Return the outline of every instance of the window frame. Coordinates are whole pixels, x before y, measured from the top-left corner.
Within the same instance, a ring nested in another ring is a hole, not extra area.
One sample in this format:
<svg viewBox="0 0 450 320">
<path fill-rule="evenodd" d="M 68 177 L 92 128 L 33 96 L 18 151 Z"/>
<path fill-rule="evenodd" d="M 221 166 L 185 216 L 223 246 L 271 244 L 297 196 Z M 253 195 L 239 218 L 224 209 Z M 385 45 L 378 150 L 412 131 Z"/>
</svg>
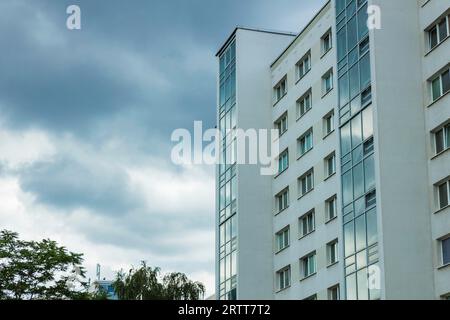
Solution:
<svg viewBox="0 0 450 320">
<path fill-rule="evenodd" d="M 314 136 L 313 129 L 312 127 L 307 130 L 297 139 L 298 149 L 298 158 L 302 157 L 314 148 Z M 306 144 L 309 140 L 310 138 L 310 144 Z"/>
<path fill-rule="evenodd" d="M 312 66 L 311 55 L 311 50 L 307 50 L 309 51 L 296 63 L 296 80 L 297 82 L 304 78 L 309 72 L 310 71 Z M 308 61 L 307 67 L 305 70 L 305 62 Z M 303 71 L 303 75 L 302 73 L 301 71 Z"/>
<path fill-rule="evenodd" d="M 305 238 L 307 236 L 315 232 L 316 227 L 315 210 L 313 209 L 304 214 L 300 217 L 299 218 L 299 239 Z M 305 233 L 304 226 L 306 226 L 306 231 Z M 311 221 L 311 226 L 310 224 Z"/>
<path fill-rule="evenodd" d="M 288 113 L 286 112 L 278 118 L 274 123 L 274 127 L 279 131 L 279 135 L 280 137 L 285 133 L 288 131 Z M 284 126 L 282 125 L 285 124 Z"/>
<path fill-rule="evenodd" d="M 277 271 L 277 287 L 278 291 L 281 291 L 286 289 L 290 287 L 291 285 L 291 269 L 290 265 L 287 266 Z M 283 279 L 283 285 L 282 287 L 282 283 L 281 279 Z M 289 281 L 286 281 L 286 274 L 287 276 L 287 280 Z"/>
<path fill-rule="evenodd" d="M 448 207 L 450 206 L 450 180 L 446 180 L 448 181 L 442 182 L 436 185 L 437 191 L 437 201 L 438 211 L 443 210 Z M 445 185 L 446 185 L 447 197 L 447 201 L 446 205 L 442 206 L 441 205 L 441 199 L 440 188 Z"/>
<path fill-rule="evenodd" d="M 322 58 L 333 48 L 332 37 L 332 30 L 330 29 L 325 32 L 325 33 L 321 38 L 321 48 Z M 328 41 L 325 40 L 328 38 Z M 328 44 L 327 46 L 325 45 Z"/>
<path fill-rule="evenodd" d="M 333 196 L 326 200 L 325 199 L 326 219 L 326 223 L 331 221 L 337 218 L 337 195 L 333 195 Z M 334 216 L 330 216 L 330 208 L 333 207 Z M 332 206 L 330 205 L 333 204 Z"/>
<path fill-rule="evenodd" d="M 275 196 L 276 202 L 276 214 L 278 214 L 282 212 L 288 208 L 289 206 L 289 186 L 281 191 Z M 282 204 L 283 206 L 281 209 L 280 204 Z M 284 206 L 284 203 L 285 204 L 287 205 Z"/>
<path fill-rule="evenodd" d="M 448 240 L 448 247 L 449 246 L 450 246 L 450 235 L 449 235 L 441 239 L 440 240 L 441 262 L 441 266 L 445 267 L 450 265 L 450 256 L 448 257 L 448 261 L 444 261 L 444 242 L 446 242 L 446 244 Z"/>
<path fill-rule="evenodd" d="M 311 110 L 312 110 L 312 88 L 310 88 L 297 100 L 296 105 L 296 115 L 298 121 L 301 118 Z M 305 107 L 306 105 L 306 101 L 309 101 L 309 107 Z M 304 110 L 302 112 L 302 106 Z"/>
<path fill-rule="evenodd" d="M 278 157 L 278 174 L 280 174 L 287 170 L 289 167 L 289 149 L 287 148 L 283 151 L 282 151 Z M 284 157 L 286 160 L 286 162 L 283 161 Z"/>
<path fill-rule="evenodd" d="M 276 238 L 276 253 L 278 253 L 284 250 L 290 246 L 290 226 L 288 225 L 279 231 L 275 234 Z M 283 246 L 280 246 L 280 242 L 279 240 L 280 238 L 283 243 Z M 286 237 L 286 233 L 287 235 L 287 240 Z"/>
<path fill-rule="evenodd" d="M 333 152 L 326 157 L 325 156 L 324 162 L 325 170 L 325 179 L 323 180 L 326 180 L 332 176 L 336 174 L 336 169 L 337 171 L 336 164 L 336 154 L 334 150 Z M 329 172 L 330 167 L 328 166 L 330 165 L 329 163 L 330 159 L 332 162 L 332 172 Z"/>
<path fill-rule="evenodd" d="M 304 256 L 300 259 L 301 265 L 301 279 L 303 280 L 313 276 L 317 273 L 317 266 L 316 251 L 314 251 Z M 310 263 L 310 259 L 313 261 L 312 265 L 313 267 L 311 271 L 310 269 L 311 265 Z"/>
<path fill-rule="evenodd" d="M 339 284 L 337 284 L 333 286 L 328 288 L 327 290 L 327 294 L 328 300 L 336 300 L 336 301 L 340 300 L 340 288 Z M 336 290 L 336 299 L 332 299 L 331 295 L 332 295 L 334 290 Z"/>
<path fill-rule="evenodd" d="M 288 89 L 287 79 L 287 75 L 285 75 L 273 88 L 273 93 L 274 91 L 273 98 L 273 104 L 276 105 L 279 101 L 283 99 L 283 97 L 287 95 Z M 282 92 L 277 90 L 283 88 L 283 83 L 284 85 L 284 91 Z"/>
<path fill-rule="evenodd" d="M 327 267 L 333 266 L 339 262 L 339 254 L 338 239 L 334 239 L 334 240 L 329 242 L 326 246 L 327 250 Z M 332 261 L 332 253 L 334 253 L 334 261 Z"/>
<path fill-rule="evenodd" d="M 333 70 L 331 69 L 325 73 L 322 77 L 322 97 L 326 96 L 326 95 L 334 89 L 334 81 Z M 328 88 L 327 89 L 328 78 L 330 81 L 330 87 Z"/>
<path fill-rule="evenodd" d="M 434 49 L 450 37 L 450 18 L 449 14 L 446 14 L 446 16 L 440 18 L 434 23 L 429 27 L 427 28 L 428 48 L 428 52 L 432 51 Z M 444 20 L 445 20 L 446 30 L 447 35 L 442 39 L 441 40 L 440 25 L 443 21 Z M 432 46 L 432 39 L 431 34 L 434 29 L 436 32 L 436 44 Z"/>
<path fill-rule="evenodd" d="M 450 89 L 444 92 L 443 81 L 443 76 L 445 73 L 449 73 L 449 78 L 450 76 L 450 66 L 447 66 L 442 70 L 434 77 L 430 79 L 430 80 L 431 102 L 433 103 L 437 101 L 450 92 Z M 437 97 L 434 96 L 434 85 L 435 81 L 439 81 L 439 93 Z"/>
<path fill-rule="evenodd" d="M 331 134 L 335 130 L 334 117 L 334 110 L 333 110 L 323 117 L 323 129 L 324 127 L 323 137 L 324 139 Z"/>
<path fill-rule="evenodd" d="M 440 127 L 433 132 L 434 148 L 434 152 L 436 156 L 450 149 L 450 123 L 448 123 Z M 442 150 L 438 151 L 438 135 L 441 131 L 442 133 L 442 146 L 443 146 Z"/>
<path fill-rule="evenodd" d="M 299 196 L 299 198 L 301 198 L 314 190 L 314 168 L 312 168 L 306 172 L 298 178 Z M 305 181 L 306 187 L 305 192 L 303 192 L 303 180 Z M 308 179 L 309 175 L 311 177 L 309 185 L 309 189 L 308 186 Z"/>
</svg>

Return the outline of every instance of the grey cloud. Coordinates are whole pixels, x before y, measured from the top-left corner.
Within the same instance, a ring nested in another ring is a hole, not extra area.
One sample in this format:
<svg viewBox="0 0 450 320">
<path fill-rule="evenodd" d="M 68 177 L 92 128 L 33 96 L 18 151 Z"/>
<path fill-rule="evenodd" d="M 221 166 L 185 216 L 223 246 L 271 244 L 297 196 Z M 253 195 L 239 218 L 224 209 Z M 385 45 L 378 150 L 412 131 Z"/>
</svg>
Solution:
<svg viewBox="0 0 450 320">
<path fill-rule="evenodd" d="M 117 215 L 124 215 L 143 204 L 142 200 L 128 189 L 129 184 L 126 174 L 120 171 L 120 169 L 110 166 L 83 164 L 72 158 L 66 157 L 61 157 L 52 162 L 44 162 L 38 163 L 24 170 L 20 175 L 20 181 L 21 187 L 24 191 L 33 193 L 39 202 L 58 208 L 64 209 L 89 208 L 102 215 L 112 216 Z"/>
<path fill-rule="evenodd" d="M 285 24 L 285 16 L 299 11 L 299 21 L 293 23 L 291 32 L 299 29 L 309 17 L 302 18 L 302 9 L 320 6 L 323 1 L 311 0 L 225 0 L 95 0 L 1 0 L 0 5 L 0 115 L 4 125 L 17 131 L 37 127 L 52 136 L 60 136 L 68 133 L 94 150 L 100 150 L 112 141 L 121 141 L 111 154 L 91 152 L 83 159 L 55 142 L 58 155 L 53 161 L 41 162 L 7 174 L 18 176 L 22 190 L 35 194 L 37 202 L 64 212 L 77 208 L 87 208 L 95 225 L 88 219 L 75 222 L 79 234 L 96 244 L 104 244 L 127 249 L 136 249 L 178 260 L 170 262 L 176 269 L 194 271 L 201 267 L 212 272 L 214 263 L 206 259 L 197 262 L 189 256 L 191 243 L 185 241 L 190 232 L 204 233 L 214 229 L 214 213 L 204 211 L 164 212 L 159 208 L 148 206 L 135 190 L 130 190 L 128 177 L 118 164 L 144 164 L 151 155 L 170 163 L 170 134 L 174 128 L 192 128 L 194 120 L 204 120 L 204 127 L 213 127 L 215 116 L 215 90 L 216 82 L 214 53 L 236 25 L 278 29 Z M 82 31 L 69 31 L 65 29 L 66 6 L 77 3 L 82 8 Z M 180 172 L 181 168 L 171 167 L 172 172 Z M 199 203 L 214 200 L 198 198 Z M 172 244 L 164 239 L 176 239 Z"/>
</svg>

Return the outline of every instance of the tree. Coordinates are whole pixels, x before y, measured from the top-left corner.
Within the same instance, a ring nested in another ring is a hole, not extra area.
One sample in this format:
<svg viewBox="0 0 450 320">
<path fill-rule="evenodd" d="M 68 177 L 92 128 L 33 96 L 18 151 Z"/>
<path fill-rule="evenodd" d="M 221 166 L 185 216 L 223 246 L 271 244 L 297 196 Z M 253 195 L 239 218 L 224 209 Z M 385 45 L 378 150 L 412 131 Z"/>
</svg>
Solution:
<svg viewBox="0 0 450 320">
<path fill-rule="evenodd" d="M 162 277 L 160 275 L 160 268 L 151 268 L 144 261 L 138 269 L 132 268 L 126 274 L 122 271 L 118 272 L 115 280 L 113 284 L 114 289 L 119 299 L 124 300 L 198 300 L 204 294 L 205 290 L 203 283 L 190 281 L 185 274 L 176 272 L 168 274 Z"/>
<path fill-rule="evenodd" d="M 4 230 L 0 232 L 0 299 L 23 299 L 27 300 L 38 299 L 89 299 L 90 295 L 87 292 L 87 283 L 83 281 L 85 277 L 85 269 L 81 266 L 83 259 L 81 254 L 70 252 L 64 247 L 60 246 L 54 241 L 47 239 L 40 241 L 26 241 L 20 240 L 18 234 L 14 232 Z"/>
</svg>

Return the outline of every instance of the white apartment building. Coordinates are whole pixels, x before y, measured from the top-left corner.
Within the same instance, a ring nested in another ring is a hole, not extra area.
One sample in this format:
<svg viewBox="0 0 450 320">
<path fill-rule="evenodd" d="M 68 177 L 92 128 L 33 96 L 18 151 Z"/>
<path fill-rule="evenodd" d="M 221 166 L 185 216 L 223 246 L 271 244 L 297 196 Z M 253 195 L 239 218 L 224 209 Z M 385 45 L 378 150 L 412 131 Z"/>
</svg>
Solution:
<svg viewBox="0 0 450 320">
<path fill-rule="evenodd" d="M 217 54 L 219 61 L 217 122 L 222 131 L 231 128 L 276 128 L 279 132 L 278 174 L 262 177 L 258 165 L 235 164 L 231 161 L 217 166 L 216 292 L 219 299 L 446 299 L 450 293 L 450 42 L 450 0 L 335 0 L 327 2 L 297 36 L 287 33 L 237 27 Z M 234 147 L 232 134 L 222 140 L 221 156 L 226 160 Z M 367 28 L 368 14 L 375 22 L 376 28 Z"/>
</svg>

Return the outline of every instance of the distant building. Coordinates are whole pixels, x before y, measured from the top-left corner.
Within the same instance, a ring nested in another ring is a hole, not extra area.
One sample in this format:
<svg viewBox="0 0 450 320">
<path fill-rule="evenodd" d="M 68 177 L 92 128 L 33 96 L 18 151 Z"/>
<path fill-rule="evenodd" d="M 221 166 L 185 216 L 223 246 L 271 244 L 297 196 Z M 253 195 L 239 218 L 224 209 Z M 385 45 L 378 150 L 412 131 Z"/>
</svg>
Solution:
<svg viewBox="0 0 450 320">
<path fill-rule="evenodd" d="M 112 285 L 114 281 L 108 280 L 97 280 L 95 281 L 94 281 L 89 290 L 92 294 L 93 293 L 97 291 L 103 291 L 107 293 L 108 300 L 118 300 L 118 296 L 116 294 Z"/>
</svg>

